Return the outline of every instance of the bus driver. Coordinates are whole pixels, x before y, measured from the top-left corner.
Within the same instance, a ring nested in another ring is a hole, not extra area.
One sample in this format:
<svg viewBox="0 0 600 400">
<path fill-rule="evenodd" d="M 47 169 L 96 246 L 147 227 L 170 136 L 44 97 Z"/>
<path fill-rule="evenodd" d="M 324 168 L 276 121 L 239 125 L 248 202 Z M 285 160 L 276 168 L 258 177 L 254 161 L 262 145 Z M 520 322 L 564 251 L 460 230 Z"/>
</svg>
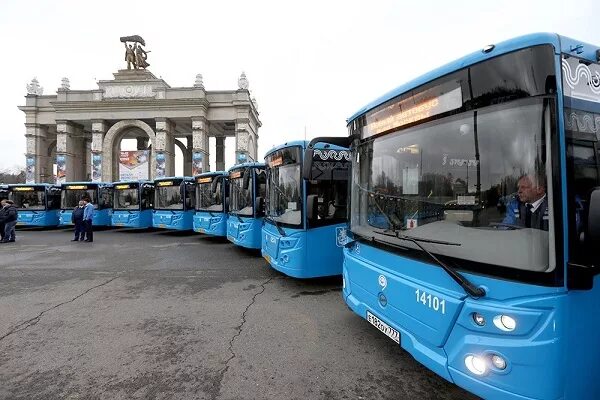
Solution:
<svg viewBox="0 0 600 400">
<path fill-rule="evenodd" d="M 517 197 L 510 201 L 507 206 L 506 215 L 502 223 L 527 228 L 542 229 L 540 230 L 549 231 L 548 202 L 545 185 L 545 179 L 531 175 L 522 175 L 517 182 Z"/>
</svg>

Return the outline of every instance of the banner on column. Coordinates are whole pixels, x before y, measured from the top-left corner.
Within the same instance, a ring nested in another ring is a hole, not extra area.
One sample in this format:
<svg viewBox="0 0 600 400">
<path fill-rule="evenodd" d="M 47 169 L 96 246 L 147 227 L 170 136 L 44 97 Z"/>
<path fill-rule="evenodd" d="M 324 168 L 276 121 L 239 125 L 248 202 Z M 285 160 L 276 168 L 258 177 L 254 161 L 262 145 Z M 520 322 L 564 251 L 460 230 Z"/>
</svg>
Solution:
<svg viewBox="0 0 600 400">
<path fill-rule="evenodd" d="M 31 184 L 35 183 L 35 167 L 36 161 L 34 156 L 27 156 L 26 159 L 26 169 L 25 173 L 26 177 L 26 182 L 27 184 Z"/>
<path fill-rule="evenodd" d="M 66 182 L 66 156 L 64 155 L 60 155 L 60 154 L 56 156 L 57 173 L 56 171 L 56 183 L 60 184 Z"/>
<path fill-rule="evenodd" d="M 203 173 L 203 154 L 200 152 L 194 151 L 192 154 L 192 175 L 197 175 Z"/>
<path fill-rule="evenodd" d="M 91 156 L 92 160 L 91 165 L 92 170 L 91 173 L 92 181 L 94 182 L 98 182 L 102 180 L 102 154 L 98 153 L 93 153 Z"/>
<path fill-rule="evenodd" d="M 119 180 L 123 181 L 126 180 L 144 180 L 148 179 L 149 151 L 147 150 L 141 150 L 137 151 L 121 151 L 119 159 Z"/>
<path fill-rule="evenodd" d="M 165 177 L 166 169 L 166 158 L 164 153 L 162 152 L 157 152 L 156 155 L 156 171 L 155 176 L 156 178 L 160 178 Z"/>
</svg>

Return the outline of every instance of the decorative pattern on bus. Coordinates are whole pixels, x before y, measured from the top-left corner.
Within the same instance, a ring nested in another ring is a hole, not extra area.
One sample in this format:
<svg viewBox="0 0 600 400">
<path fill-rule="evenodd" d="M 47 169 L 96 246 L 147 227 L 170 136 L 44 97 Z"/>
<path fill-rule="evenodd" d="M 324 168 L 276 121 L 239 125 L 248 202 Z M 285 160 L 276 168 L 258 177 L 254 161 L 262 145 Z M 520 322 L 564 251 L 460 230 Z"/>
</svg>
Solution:
<svg viewBox="0 0 600 400">
<path fill-rule="evenodd" d="M 350 161 L 350 152 L 346 150 L 325 150 L 315 149 L 313 155 L 313 160 L 332 161 L 341 161 L 343 160 Z"/>
<path fill-rule="evenodd" d="M 563 83 L 563 89 L 566 96 L 600 103 L 600 66 L 596 64 L 587 65 L 576 58 L 572 57 L 566 58 L 564 55 L 562 61 Z"/>
<path fill-rule="evenodd" d="M 600 132 L 600 115 L 591 113 L 584 112 L 580 111 L 571 110 L 569 111 L 565 111 L 564 115 L 565 125 L 567 130 L 578 131 L 584 133 L 596 133 Z"/>
</svg>

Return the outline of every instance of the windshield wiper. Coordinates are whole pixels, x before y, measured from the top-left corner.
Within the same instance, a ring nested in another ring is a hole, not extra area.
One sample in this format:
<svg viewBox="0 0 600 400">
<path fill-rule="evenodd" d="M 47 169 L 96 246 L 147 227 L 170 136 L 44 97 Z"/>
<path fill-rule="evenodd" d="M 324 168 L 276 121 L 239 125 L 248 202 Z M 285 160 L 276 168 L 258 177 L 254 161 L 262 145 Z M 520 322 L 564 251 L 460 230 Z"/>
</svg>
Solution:
<svg viewBox="0 0 600 400">
<path fill-rule="evenodd" d="M 436 257 L 436 256 L 421 245 L 420 242 L 432 243 L 437 244 L 453 246 L 461 246 L 460 243 L 441 241 L 430 239 L 420 238 L 402 234 L 397 231 L 382 231 L 384 232 L 375 231 L 373 232 L 382 235 L 394 237 L 398 239 L 412 242 L 435 261 L 439 266 L 473 298 L 479 298 L 485 296 L 485 291 L 482 287 L 477 287 L 466 278 Z"/>
<path fill-rule="evenodd" d="M 286 237 L 287 236 L 284 230 L 280 225 L 280 223 L 269 216 L 267 216 L 266 219 L 271 222 L 272 222 L 274 226 L 275 226 L 282 237 Z"/>
</svg>

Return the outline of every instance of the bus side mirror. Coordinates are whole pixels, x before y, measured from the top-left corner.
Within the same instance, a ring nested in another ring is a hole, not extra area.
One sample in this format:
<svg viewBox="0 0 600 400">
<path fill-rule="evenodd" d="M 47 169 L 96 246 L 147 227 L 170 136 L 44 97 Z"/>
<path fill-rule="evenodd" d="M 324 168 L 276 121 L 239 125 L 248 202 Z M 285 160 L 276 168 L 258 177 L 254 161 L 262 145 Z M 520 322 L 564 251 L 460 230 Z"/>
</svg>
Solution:
<svg viewBox="0 0 600 400">
<path fill-rule="evenodd" d="M 247 190 L 249 186 L 251 170 L 247 169 L 248 170 L 244 171 L 242 184 L 242 188 L 245 190 Z"/>
<path fill-rule="evenodd" d="M 600 188 L 596 188 L 591 192 L 589 204 L 588 223 L 588 235 L 589 239 L 593 242 L 600 242 Z"/>
<path fill-rule="evenodd" d="M 265 203 L 263 198 L 261 197 L 257 197 L 255 203 L 255 214 L 258 218 L 259 217 L 264 215 L 264 207 Z"/>
<path fill-rule="evenodd" d="M 307 220 L 311 221 L 312 220 L 317 220 L 318 218 L 318 195 L 308 195 L 307 198 L 306 208 L 307 212 Z"/>
<path fill-rule="evenodd" d="M 211 189 L 212 193 L 216 193 L 217 191 L 217 190 L 219 179 L 218 177 L 215 177 L 212 182 L 211 185 Z"/>
<path fill-rule="evenodd" d="M 314 153 L 314 148 L 312 147 L 308 147 L 305 152 L 304 154 L 303 165 L 303 172 L 302 170 L 303 175 L 303 179 L 307 180 L 311 180 L 312 176 L 313 157 Z"/>
</svg>

